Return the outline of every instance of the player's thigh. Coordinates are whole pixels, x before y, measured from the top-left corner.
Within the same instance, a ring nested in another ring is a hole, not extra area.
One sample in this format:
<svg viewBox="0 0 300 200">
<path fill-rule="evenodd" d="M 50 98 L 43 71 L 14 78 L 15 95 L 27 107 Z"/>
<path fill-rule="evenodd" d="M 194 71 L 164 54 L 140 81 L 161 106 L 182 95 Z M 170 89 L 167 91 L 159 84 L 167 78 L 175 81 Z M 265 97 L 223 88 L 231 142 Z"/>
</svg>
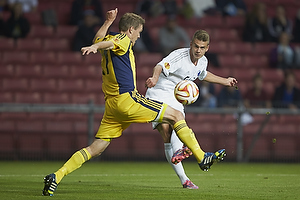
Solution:
<svg viewBox="0 0 300 200">
<path fill-rule="evenodd" d="M 128 128 L 131 123 L 115 121 L 109 119 L 109 120 L 104 116 L 102 120 L 98 130 L 95 137 L 98 138 L 103 139 L 107 139 L 116 138 L 121 136 L 123 131 Z"/>
<path fill-rule="evenodd" d="M 167 107 L 164 113 L 163 118 L 163 122 L 167 123 L 171 123 L 169 124 L 174 125 L 177 121 L 182 120 L 184 120 L 184 115 L 180 111 L 175 109 L 170 106 L 167 106 Z"/>
<path fill-rule="evenodd" d="M 123 103 L 119 104 L 117 108 L 118 112 L 118 117 L 123 121 L 133 123 L 145 123 L 150 122 L 156 119 L 158 116 L 163 107 L 163 103 L 153 100 L 146 98 L 142 95 L 136 92 L 131 92 L 133 93 L 125 93 L 127 94 L 121 97 L 123 97 L 121 102 Z"/>
</svg>

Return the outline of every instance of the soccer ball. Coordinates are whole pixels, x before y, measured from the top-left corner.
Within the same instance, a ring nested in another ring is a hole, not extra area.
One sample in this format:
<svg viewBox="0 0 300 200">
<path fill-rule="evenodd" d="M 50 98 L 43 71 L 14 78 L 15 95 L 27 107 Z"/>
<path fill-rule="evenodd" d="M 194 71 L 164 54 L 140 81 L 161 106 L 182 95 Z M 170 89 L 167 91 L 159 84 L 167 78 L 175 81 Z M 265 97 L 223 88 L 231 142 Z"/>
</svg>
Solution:
<svg viewBox="0 0 300 200">
<path fill-rule="evenodd" d="M 175 87 L 174 92 L 175 97 L 178 101 L 184 105 L 188 105 L 193 103 L 198 99 L 199 93 L 199 89 L 197 85 L 192 81 L 186 80 L 182 80 L 184 81 L 180 81 Z"/>
</svg>

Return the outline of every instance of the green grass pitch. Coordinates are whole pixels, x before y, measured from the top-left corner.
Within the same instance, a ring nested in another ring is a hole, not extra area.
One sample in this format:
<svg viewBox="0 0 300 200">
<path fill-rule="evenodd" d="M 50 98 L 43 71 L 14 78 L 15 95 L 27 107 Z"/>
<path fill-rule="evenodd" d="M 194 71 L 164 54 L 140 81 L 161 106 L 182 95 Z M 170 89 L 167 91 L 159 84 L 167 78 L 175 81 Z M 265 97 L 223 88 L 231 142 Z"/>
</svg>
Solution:
<svg viewBox="0 0 300 200">
<path fill-rule="evenodd" d="M 45 199 L 49 198 L 53 199 L 74 200 L 78 199 L 82 200 L 93 199 L 116 200 L 125 200 L 156 199 L 154 200 L 183 199 L 189 200 L 200 199 L 219 200 L 235 199 L 239 200 L 248 199 L 258 200 L 262 199 L 283 200 L 300 199 L 300 164 L 293 163 L 289 164 L 245 163 L 241 164 L 224 162 L 213 165 L 211 170 L 207 172 L 201 171 L 196 162 L 186 161 L 184 165 L 187 174 L 193 182 L 199 186 L 199 190 L 193 190 L 183 189 L 179 180 L 167 162 L 112 162 L 90 161 L 74 172 L 63 179 L 53 197 L 46 197 L 41 195 L 43 186 L 43 177 L 49 173 L 53 172 L 61 166 L 64 162 L 2 162 L 0 164 L 0 200 L 7 200 L 15 199 L 26 200 Z"/>
</svg>

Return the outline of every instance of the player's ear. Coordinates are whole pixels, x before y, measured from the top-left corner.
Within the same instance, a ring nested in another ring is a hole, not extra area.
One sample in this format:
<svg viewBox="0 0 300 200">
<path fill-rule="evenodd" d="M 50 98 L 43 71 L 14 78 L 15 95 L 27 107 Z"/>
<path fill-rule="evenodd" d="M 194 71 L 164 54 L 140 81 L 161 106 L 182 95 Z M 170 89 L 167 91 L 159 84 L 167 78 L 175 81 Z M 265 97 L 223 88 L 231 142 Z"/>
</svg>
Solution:
<svg viewBox="0 0 300 200">
<path fill-rule="evenodd" d="M 209 49 L 209 45 L 208 43 L 206 50 L 206 53 Z"/>
<path fill-rule="evenodd" d="M 129 29 L 129 33 L 132 34 L 134 29 L 134 27 L 132 25 Z"/>
</svg>

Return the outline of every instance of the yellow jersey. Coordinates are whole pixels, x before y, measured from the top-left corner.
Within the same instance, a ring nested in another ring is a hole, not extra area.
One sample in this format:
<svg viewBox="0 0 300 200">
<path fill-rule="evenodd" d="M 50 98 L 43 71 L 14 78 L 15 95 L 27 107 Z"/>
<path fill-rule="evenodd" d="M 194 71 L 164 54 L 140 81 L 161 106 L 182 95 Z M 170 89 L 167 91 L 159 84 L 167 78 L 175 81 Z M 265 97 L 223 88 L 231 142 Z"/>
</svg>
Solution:
<svg viewBox="0 0 300 200">
<path fill-rule="evenodd" d="M 113 32 L 111 32 L 103 38 L 96 38 L 95 43 L 102 41 L 113 41 L 114 45 L 113 49 L 107 50 L 100 50 L 102 57 L 101 63 L 103 79 L 102 88 L 106 98 L 109 96 L 114 96 L 128 92 L 136 90 L 136 75 L 135 60 L 134 55 L 132 49 L 132 42 L 126 34 L 122 34 Z"/>
</svg>

